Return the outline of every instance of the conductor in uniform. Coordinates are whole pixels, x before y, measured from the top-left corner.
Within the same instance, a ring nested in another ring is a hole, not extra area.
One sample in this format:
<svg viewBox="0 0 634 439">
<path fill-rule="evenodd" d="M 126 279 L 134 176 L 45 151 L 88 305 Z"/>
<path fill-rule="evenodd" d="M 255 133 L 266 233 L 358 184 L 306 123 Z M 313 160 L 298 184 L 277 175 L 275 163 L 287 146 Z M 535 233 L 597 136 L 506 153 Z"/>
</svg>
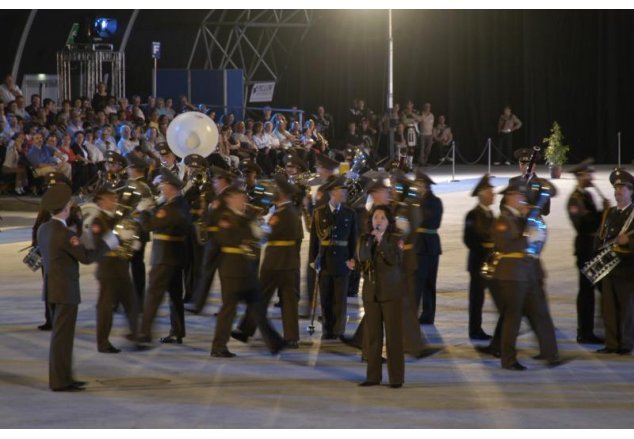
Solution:
<svg viewBox="0 0 634 439">
<path fill-rule="evenodd" d="M 316 208 L 312 219 L 309 252 L 310 258 L 314 259 L 318 276 L 319 290 L 321 302 L 323 331 L 321 339 L 328 340 L 337 339 L 345 333 L 347 310 L 347 294 L 349 271 L 355 268 L 356 235 L 357 229 L 355 212 L 344 204 L 346 200 L 345 177 L 341 176 L 329 183 L 326 189 L 330 198 L 327 204 L 322 205 Z"/>
<path fill-rule="evenodd" d="M 536 161 L 541 157 L 539 152 L 536 149 L 522 148 L 515 151 L 514 155 L 519 164 L 520 175 L 513 177 L 509 179 L 509 185 L 513 184 L 520 179 L 524 181 L 527 189 L 525 194 L 526 202 L 529 206 L 535 206 L 539 198 L 541 186 L 540 180 L 535 171 Z M 548 216 L 550 212 L 550 199 L 548 199 L 541 210 L 541 216 Z M 531 165 L 533 154 L 535 154 L 535 159 Z"/>
<path fill-rule="evenodd" d="M 52 216 L 50 220 L 40 226 L 37 233 L 38 243 L 42 255 L 49 306 L 51 307 L 53 324 L 49 358 L 49 387 L 54 391 L 81 391 L 86 383 L 79 381 L 72 374 L 72 356 L 78 307 L 80 300 L 79 263 L 88 264 L 94 262 L 106 253 L 108 249 L 114 249 L 119 245 L 113 234 L 105 234 L 102 239 L 97 240 L 95 250 L 89 250 L 82 245 L 78 237 L 68 229 L 66 221 L 69 217 L 71 206 L 71 188 L 64 184 L 57 184 L 48 189 L 42 198 L 42 210 L 50 211 Z"/>
<path fill-rule="evenodd" d="M 169 292 L 170 302 L 170 317 L 171 329 L 169 335 L 160 339 L 161 343 L 182 343 L 182 339 L 185 335 L 184 309 L 183 302 L 183 269 L 186 264 L 185 241 L 191 226 L 191 219 L 188 205 L 181 193 L 183 185 L 182 181 L 167 169 L 162 168 L 160 172 L 160 181 L 159 186 L 164 202 L 156 207 L 151 213 L 146 210 L 141 212 L 140 219 L 142 227 L 153 233 L 152 240 L 151 269 L 149 275 L 149 281 L 141 328 L 138 337 L 138 342 L 148 342 L 152 340 L 151 328 L 165 293 Z M 144 209 L 138 206 L 139 211 Z"/>
<path fill-rule="evenodd" d="M 491 210 L 495 195 L 489 180 L 489 175 L 485 174 L 478 183 L 470 195 L 478 198 L 478 204 L 466 214 L 463 237 L 463 241 L 469 250 L 467 268 L 470 276 L 469 293 L 469 338 L 477 340 L 489 340 L 493 338 L 482 330 L 482 310 L 485 296 L 484 291 L 486 287 L 486 283 L 481 274 L 481 268 L 492 252 L 494 246 L 491 236 L 491 228 L 494 220 L 494 216 Z"/>
<path fill-rule="evenodd" d="M 579 271 L 594 256 L 594 248 L 603 215 L 609 207 L 609 200 L 603 200 L 603 211 L 598 209 L 588 188 L 593 186 L 593 159 L 587 159 L 570 169 L 569 172 L 575 175 L 577 182 L 575 189 L 568 199 L 567 208 L 569 217 L 577 233 L 574 245 L 577 266 Z M 595 304 L 595 287 L 582 273 L 578 271 L 579 284 L 577 298 L 577 342 L 583 344 L 602 344 L 603 340 L 596 336 L 594 332 Z"/>
<path fill-rule="evenodd" d="M 634 177 L 623 169 L 618 169 L 610 174 L 610 181 L 614 188 L 616 206 L 609 209 L 607 216 L 601 227 L 599 242 L 602 246 L 613 245 L 612 250 L 620 257 L 620 262 L 602 281 L 602 306 L 605 329 L 605 347 L 597 352 L 602 353 L 616 353 L 622 355 L 631 355 L 634 345 L 634 283 L 632 275 L 634 268 L 634 211 L 632 200 L 634 193 Z"/>
</svg>

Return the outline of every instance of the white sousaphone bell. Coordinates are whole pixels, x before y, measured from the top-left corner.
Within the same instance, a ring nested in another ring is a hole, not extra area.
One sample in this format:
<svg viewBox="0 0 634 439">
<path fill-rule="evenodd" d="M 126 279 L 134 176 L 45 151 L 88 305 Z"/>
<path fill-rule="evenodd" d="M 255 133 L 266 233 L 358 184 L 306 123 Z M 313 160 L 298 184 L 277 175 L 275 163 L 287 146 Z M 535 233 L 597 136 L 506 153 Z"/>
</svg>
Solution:
<svg viewBox="0 0 634 439">
<path fill-rule="evenodd" d="M 187 112 L 179 115 L 169 124 L 167 131 L 167 142 L 170 149 L 177 156 L 184 158 L 191 154 L 197 154 L 203 157 L 209 156 L 216 148 L 218 143 L 219 135 L 217 127 L 214 121 L 208 116 L 202 113 L 196 112 Z"/>
</svg>

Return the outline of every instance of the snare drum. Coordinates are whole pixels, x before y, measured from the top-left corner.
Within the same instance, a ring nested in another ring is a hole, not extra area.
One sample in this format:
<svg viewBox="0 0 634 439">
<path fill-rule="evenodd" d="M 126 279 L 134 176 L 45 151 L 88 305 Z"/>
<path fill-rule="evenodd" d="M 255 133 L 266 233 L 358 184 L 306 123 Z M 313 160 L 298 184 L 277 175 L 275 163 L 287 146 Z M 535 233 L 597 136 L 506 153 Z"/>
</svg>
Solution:
<svg viewBox="0 0 634 439">
<path fill-rule="evenodd" d="M 619 255 L 613 250 L 612 246 L 609 246 L 600 251 L 596 256 L 585 264 L 581 271 L 593 285 L 597 283 L 611 272 L 621 261 Z"/>
</svg>

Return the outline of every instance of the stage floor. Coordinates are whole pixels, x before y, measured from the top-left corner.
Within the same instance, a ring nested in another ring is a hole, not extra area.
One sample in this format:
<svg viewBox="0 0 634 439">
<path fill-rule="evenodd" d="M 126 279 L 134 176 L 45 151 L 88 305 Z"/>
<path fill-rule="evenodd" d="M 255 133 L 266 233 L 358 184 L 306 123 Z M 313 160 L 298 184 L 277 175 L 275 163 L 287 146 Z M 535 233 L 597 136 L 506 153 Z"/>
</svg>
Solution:
<svg viewBox="0 0 634 439">
<path fill-rule="evenodd" d="M 431 358 L 406 361 L 406 383 L 400 390 L 385 386 L 361 388 L 356 385 L 365 379 L 365 363 L 361 363 L 359 352 L 336 341 L 320 342 L 321 326 L 311 338 L 305 330 L 308 320 L 301 320 L 302 338 L 299 349 L 270 356 L 259 338 L 247 346 L 232 339 L 228 348 L 239 355 L 232 359 L 209 358 L 220 287 L 214 283 L 212 296 L 202 315 L 186 315 L 187 335 L 184 345 L 160 345 L 139 353 L 124 339 L 124 317 L 116 314 L 111 342 L 124 351 L 116 355 L 97 353 L 95 338 L 96 284 L 93 265 L 81 267 L 82 302 L 80 306 L 74 352 L 75 376 L 89 382 L 85 393 L 55 393 L 48 390 L 48 349 L 50 333 L 35 329 L 43 320 L 43 304 L 40 299 L 41 275 L 27 270 L 18 251 L 29 244 L 33 213 L 4 212 L 0 244 L 0 428 L 634 428 L 634 370 L 632 357 L 595 354 L 597 347 L 576 344 L 576 296 L 577 274 L 572 253 L 574 233 L 564 207 L 575 182 L 569 173 L 554 182 L 560 194 L 552 200 L 551 215 L 547 218 L 549 237 L 542 261 L 548 273 L 547 290 L 561 354 L 573 361 L 552 370 L 530 357 L 537 354 L 536 338 L 525 323 L 518 341 L 519 359 L 529 370 L 520 372 L 501 370 L 498 360 L 478 354 L 467 335 L 467 294 L 466 249 L 462 242 L 463 218 L 476 202 L 468 195 L 486 167 L 458 167 L 457 182 L 451 182 L 451 168 L 444 166 L 429 170 L 445 208 L 440 234 L 443 248 L 439 270 L 436 326 L 422 326 L 429 340 L 444 349 Z M 597 185 L 609 199 L 614 200 L 607 176 L 613 167 L 600 166 L 596 176 Z M 355 330 L 361 311 L 359 298 L 349 298 L 348 334 Z M 492 334 L 497 315 L 489 296 L 485 301 L 484 329 Z M 155 336 L 166 335 L 169 327 L 168 309 L 164 303 L 155 326 Z M 496 190 L 504 186 L 509 176 L 516 174 L 516 167 L 495 167 Z M 270 308 L 275 326 L 281 330 L 278 308 Z M 598 335 L 603 331 L 597 316 Z"/>
</svg>

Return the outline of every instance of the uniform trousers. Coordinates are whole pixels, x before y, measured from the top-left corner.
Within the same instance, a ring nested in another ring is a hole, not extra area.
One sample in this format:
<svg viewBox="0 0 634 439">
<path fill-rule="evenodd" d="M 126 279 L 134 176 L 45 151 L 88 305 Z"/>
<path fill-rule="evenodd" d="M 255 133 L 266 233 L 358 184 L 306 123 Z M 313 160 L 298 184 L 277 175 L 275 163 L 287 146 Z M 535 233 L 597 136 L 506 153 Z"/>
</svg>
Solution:
<svg viewBox="0 0 634 439">
<path fill-rule="evenodd" d="M 281 310 L 282 314 L 284 341 L 299 341 L 299 335 L 298 306 L 299 293 L 297 287 L 297 279 L 299 276 L 299 269 L 293 269 L 291 270 L 262 270 L 260 273 L 260 282 L 262 289 L 264 310 L 266 310 L 272 298 L 277 290 L 282 304 Z M 238 328 L 250 337 L 254 334 L 257 326 L 257 322 L 254 318 L 248 319 L 245 314 Z"/>
<path fill-rule="evenodd" d="M 284 343 L 283 339 L 275 330 L 267 319 L 265 308 L 256 279 L 250 279 L 242 277 L 221 276 L 222 294 L 222 305 L 218 313 L 215 333 L 212 345 L 212 352 L 219 352 L 226 351 L 231 332 L 231 328 L 235 317 L 238 303 L 246 301 L 245 321 L 255 321 L 269 350 L 276 351 L 280 349 Z"/>
<path fill-rule="evenodd" d="M 99 282 L 99 293 L 96 310 L 96 330 L 97 346 L 98 350 L 105 350 L 111 346 L 109 339 L 112 326 L 113 316 L 113 311 L 115 304 L 121 303 L 127 316 L 130 332 L 132 334 L 136 334 L 138 313 L 138 308 L 135 291 L 130 276 L 97 278 Z"/>
<path fill-rule="evenodd" d="M 190 251 L 189 262 L 185 267 L 184 272 L 184 302 L 191 302 L 195 294 L 198 282 L 201 278 L 201 274 L 204 258 L 204 246 L 200 245 L 197 240 L 195 230 L 187 238 L 189 242 L 186 251 Z"/>
<path fill-rule="evenodd" d="M 469 336 L 479 335 L 482 331 L 482 312 L 485 296 L 485 291 L 486 283 L 479 271 L 470 271 L 469 298 Z"/>
<path fill-rule="evenodd" d="M 403 296 L 402 305 L 403 346 L 404 352 L 415 357 L 421 354 L 427 348 L 428 342 L 419 324 L 417 312 L 415 305 L 415 271 L 410 271 L 405 273 L 406 292 Z M 359 324 L 350 342 L 357 347 L 363 347 L 363 338 L 366 316 L 364 315 Z M 367 357 L 367 353 L 364 349 L 364 357 Z"/>
<path fill-rule="evenodd" d="M 161 264 L 152 266 L 149 275 L 149 282 L 141 328 L 140 335 L 145 336 L 151 336 L 151 327 L 163 298 L 166 291 L 169 293 L 170 301 L 170 320 L 171 326 L 170 335 L 177 337 L 185 337 L 184 308 L 182 290 L 182 267 L 178 266 Z"/>
<path fill-rule="evenodd" d="M 558 350 L 556 342 L 554 327 L 547 305 L 543 288 L 540 281 L 521 281 L 497 280 L 496 293 L 496 304 L 499 308 L 501 316 L 501 335 L 500 346 L 502 367 L 508 367 L 517 362 L 516 343 L 523 315 L 526 315 L 532 328 L 536 335 L 540 346 L 540 354 L 546 361 L 558 359 Z"/>
<path fill-rule="evenodd" d="M 577 335 L 580 337 L 590 337 L 594 336 L 595 299 L 595 286 L 587 278 L 584 274 L 578 271 L 579 285 L 576 304 L 577 308 Z M 577 256 L 577 266 L 580 270 L 591 257 L 581 257 Z"/>
<path fill-rule="evenodd" d="M 142 241 L 140 249 L 134 252 L 130 261 L 130 265 L 132 277 L 137 299 L 137 303 L 141 305 L 144 303 L 146 280 L 146 268 L 144 260 L 146 243 Z"/>
<path fill-rule="evenodd" d="M 364 300 L 365 315 L 364 334 L 364 348 L 367 358 L 367 366 L 366 379 L 370 382 L 380 383 L 382 379 L 382 360 L 383 334 L 385 330 L 389 384 L 402 384 L 404 380 L 404 358 L 402 324 L 402 300 L 397 299 L 381 302 L 374 300 Z"/>
<path fill-rule="evenodd" d="M 328 337 L 335 336 L 340 336 L 345 333 L 347 314 L 347 302 L 348 274 L 342 275 L 331 275 L 321 272 L 319 275 L 319 289 L 322 312 L 323 335 Z"/>
<path fill-rule="evenodd" d="M 634 347 L 634 292 L 632 288 L 631 278 L 609 274 L 602 280 L 602 306 L 605 330 L 605 336 L 606 348 L 616 350 L 622 350 L 631 351 Z"/>
<path fill-rule="evenodd" d="M 193 304 L 192 308 L 198 312 L 202 311 L 207 301 L 214 277 L 219 265 L 220 259 L 220 253 L 218 247 L 208 242 L 204 248 L 203 253 L 202 262 L 200 268 L 200 275 L 196 284 L 193 296 L 191 302 Z"/>
<path fill-rule="evenodd" d="M 53 324 L 50 347 L 49 358 L 49 386 L 52 390 L 70 386 L 74 380 L 72 370 L 72 357 L 74 342 L 74 338 L 78 309 L 78 305 L 74 304 L 50 304 L 52 310 Z"/>
<path fill-rule="evenodd" d="M 439 261 L 439 254 L 422 253 L 417 255 L 418 261 L 418 268 L 416 272 L 416 309 L 418 310 L 422 300 L 422 313 L 420 317 L 420 323 L 433 324 L 435 319 L 436 303 L 436 284 Z"/>
</svg>

